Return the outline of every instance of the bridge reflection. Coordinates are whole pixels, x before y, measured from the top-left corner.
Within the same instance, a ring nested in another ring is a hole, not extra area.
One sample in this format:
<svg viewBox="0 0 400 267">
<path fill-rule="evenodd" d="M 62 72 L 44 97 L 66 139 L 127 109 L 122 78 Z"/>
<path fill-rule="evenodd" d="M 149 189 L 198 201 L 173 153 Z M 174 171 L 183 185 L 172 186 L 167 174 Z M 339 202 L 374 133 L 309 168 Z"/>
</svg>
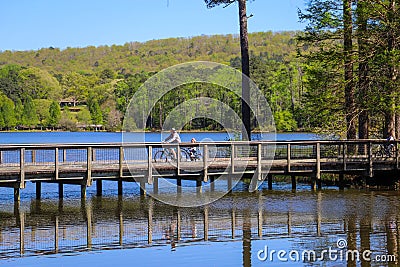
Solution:
<svg viewBox="0 0 400 267">
<path fill-rule="evenodd" d="M 178 208 L 169 206 L 148 197 L 136 198 L 113 198 L 95 197 L 74 206 L 74 202 L 58 201 L 31 201 L 28 206 L 12 212 L 0 211 L 0 258 L 57 253 L 69 253 L 93 250 L 158 246 L 169 246 L 173 250 L 179 249 L 180 244 L 196 244 L 206 241 L 238 241 L 243 243 L 243 266 L 250 266 L 255 257 L 254 251 L 261 248 L 252 247 L 252 241 L 288 238 L 294 240 L 291 249 L 324 249 L 334 246 L 338 237 L 345 238 L 349 249 L 369 250 L 399 256 L 399 205 L 397 196 L 376 195 L 372 192 L 368 194 L 352 194 L 323 192 L 277 192 L 273 194 L 261 191 L 255 194 L 243 193 L 233 193 L 214 203 L 200 208 Z M 348 266 L 356 266 L 356 262 L 348 262 Z M 364 262 L 362 266 L 371 266 Z"/>
</svg>

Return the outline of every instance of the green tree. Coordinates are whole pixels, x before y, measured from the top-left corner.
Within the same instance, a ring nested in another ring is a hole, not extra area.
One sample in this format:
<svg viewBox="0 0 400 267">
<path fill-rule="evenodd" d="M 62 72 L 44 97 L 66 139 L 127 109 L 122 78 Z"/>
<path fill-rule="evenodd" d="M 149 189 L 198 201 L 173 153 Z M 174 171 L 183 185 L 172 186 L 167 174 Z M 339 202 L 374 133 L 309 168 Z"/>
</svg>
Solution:
<svg viewBox="0 0 400 267">
<path fill-rule="evenodd" d="M 14 108 L 15 108 L 14 104 L 12 100 L 5 96 L 1 96 L 0 99 L 1 102 L 0 107 L 0 111 L 1 121 L 0 125 L 5 128 L 9 129 L 16 126 L 16 120 Z"/>
<path fill-rule="evenodd" d="M 22 67 L 18 65 L 14 65 L 10 64 L 0 68 L 0 91 L 4 93 L 6 96 L 14 101 L 21 98 L 23 94 L 23 89 L 20 82 L 19 73 L 22 69 Z"/>
<path fill-rule="evenodd" d="M 56 127 L 58 125 L 61 118 L 61 109 L 59 103 L 55 101 L 52 101 L 49 108 L 49 112 L 48 125 L 52 127 Z"/>
<path fill-rule="evenodd" d="M 35 107 L 37 116 L 39 123 L 40 126 L 46 126 L 48 125 L 48 121 L 50 116 L 49 109 L 52 102 L 51 100 L 45 99 L 35 99 L 33 100 Z"/>
<path fill-rule="evenodd" d="M 91 115 L 92 123 L 98 125 L 103 124 L 103 117 L 102 112 L 100 108 L 99 104 L 97 100 L 90 100 L 88 104 L 90 113 Z"/>
<path fill-rule="evenodd" d="M 76 117 L 78 121 L 78 123 L 85 125 L 87 128 L 91 123 L 91 115 L 89 111 L 87 109 L 83 108 L 77 113 Z"/>
<path fill-rule="evenodd" d="M 51 75 L 47 71 L 34 67 L 28 67 L 30 68 L 22 69 L 19 73 L 19 82 L 21 83 L 23 90 L 23 96 L 29 96 L 34 99 L 45 99 L 60 100 L 62 93 L 60 85 L 57 79 Z"/>
<path fill-rule="evenodd" d="M 39 122 L 38 116 L 37 116 L 35 104 L 30 96 L 28 96 L 25 100 L 23 107 L 22 122 L 23 125 L 30 128 L 35 127 Z"/>
</svg>

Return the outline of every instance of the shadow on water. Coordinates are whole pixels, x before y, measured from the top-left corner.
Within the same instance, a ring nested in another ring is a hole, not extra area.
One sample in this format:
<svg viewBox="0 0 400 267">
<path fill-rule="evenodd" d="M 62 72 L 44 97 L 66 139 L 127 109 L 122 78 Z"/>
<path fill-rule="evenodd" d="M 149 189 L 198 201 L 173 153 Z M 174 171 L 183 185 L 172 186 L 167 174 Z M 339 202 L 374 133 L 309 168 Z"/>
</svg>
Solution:
<svg viewBox="0 0 400 267">
<path fill-rule="evenodd" d="M 315 192 L 305 191 L 296 192 L 264 190 L 256 193 L 234 192 L 207 206 L 196 208 L 179 208 L 166 205 L 148 197 L 94 197 L 82 202 L 74 200 L 55 201 L 51 200 L 31 201 L 14 211 L 0 209 L 0 263 L 18 265 L 24 260 L 29 260 L 30 266 L 39 266 L 40 258 L 52 256 L 65 260 L 70 256 L 90 258 L 93 253 L 97 253 L 94 262 L 110 265 L 116 260 L 111 256 L 104 258 L 99 255 L 106 255 L 107 251 L 125 251 L 123 258 L 135 257 L 136 264 L 171 265 L 178 257 L 181 264 L 199 266 L 206 264 L 237 266 L 284 265 L 297 263 L 297 265 L 358 266 L 397 266 L 398 262 L 392 258 L 390 263 L 341 258 L 339 252 L 336 259 L 329 258 L 328 254 L 322 255 L 323 259 L 318 258 L 324 250 L 331 248 L 337 251 L 349 250 L 362 252 L 368 250 L 372 252 L 371 259 L 376 255 L 393 255 L 398 258 L 400 250 L 399 220 L 400 208 L 399 194 L 395 192 L 349 191 L 324 190 Z M 316 251 L 316 259 L 302 258 L 302 251 Z M 300 256 L 298 262 L 289 257 L 289 251 L 298 251 Z M 287 262 L 279 260 L 277 252 L 285 249 Z M 348 245 L 342 249 L 338 249 L 338 239 L 344 242 Z M 148 256 L 138 257 L 146 251 L 151 252 Z M 152 258 L 151 254 L 163 256 L 158 259 Z"/>
</svg>

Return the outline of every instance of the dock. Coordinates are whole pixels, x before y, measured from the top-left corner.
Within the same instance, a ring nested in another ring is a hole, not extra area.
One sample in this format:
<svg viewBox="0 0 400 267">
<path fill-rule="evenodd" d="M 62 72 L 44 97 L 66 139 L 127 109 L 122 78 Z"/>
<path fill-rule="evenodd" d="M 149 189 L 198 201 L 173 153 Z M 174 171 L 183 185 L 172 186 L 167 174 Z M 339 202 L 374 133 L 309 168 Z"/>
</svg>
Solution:
<svg viewBox="0 0 400 267">
<path fill-rule="evenodd" d="M 60 144 L 16 145 L 0 145 L 0 187 L 14 187 L 14 201 L 20 201 L 20 192 L 28 182 L 36 183 L 36 198 L 41 199 L 41 183 L 58 183 L 59 197 L 63 198 L 63 185 L 74 184 L 81 186 L 81 197 L 86 198 L 86 188 L 96 184 L 97 195 L 102 195 L 102 181 L 107 180 L 117 181 L 118 185 L 118 194 L 121 195 L 123 182 L 135 182 L 140 184 L 142 195 L 146 194 L 146 190 L 152 188 L 153 192 L 158 193 L 158 178 L 173 179 L 178 186 L 185 180 L 193 181 L 200 192 L 203 183 L 209 183 L 220 177 L 226 180 L 228 189 L 232 189 L 232 177 L 250 178 L 255 176 L 258 181 L 268 181 L 268 189 L 272 189 L 273 178 L 280 175 L 291 176 L 292 186 L 296 190 L 297 177 L 305 177 L 309 180 L 312 189 L 322 188 L 321 174 L 337 175 L 339 187 L 343 188 L 345 175 L 355 175 L 361 177 L 366 184 L 369 178 L 399 177 L 399 164 L 398 141 L 393 141 L 394 150 L 389 156 L 381 153 L 383 146 L 387 145 L 386 140 L 364 140 L 334 141 L 317 140 L 313 141 L 304 141 L 200 142 L 194 145 L 189 143 L 173 144 L 149 143 Z M 156 159 L 157 152 L 172 148 L 176 151 L 177 159 Z M 201 156 L 193 161 L 184 152 L 194 146 Z"/>
</svg>

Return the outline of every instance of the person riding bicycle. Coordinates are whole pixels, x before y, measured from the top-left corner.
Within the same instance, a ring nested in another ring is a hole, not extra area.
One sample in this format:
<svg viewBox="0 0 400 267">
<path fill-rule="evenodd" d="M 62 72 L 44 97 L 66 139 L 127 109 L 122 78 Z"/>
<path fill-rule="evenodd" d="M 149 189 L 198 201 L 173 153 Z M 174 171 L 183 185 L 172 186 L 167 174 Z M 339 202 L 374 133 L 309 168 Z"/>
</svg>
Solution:
<svg viewBox="0 0 400 267">
<path fill-rule="evenodd" d="M 392 132 L 388 132 L 388 136 L 386 140 L 387 141 L 384 146 L 385 148 L 385 153 L 388 155 L 386 156 L 391 156 L 392 150 L 394 147 L 394 143 L 391 141 L 395 141 L 394 136 Z"/>
<path fill-rule="evenodd" d="M 189 154 L 191 161 L 195 160 L 196 159 L 197 147 L 194 146 L 189 149 Z M 191 141 L 191 143 L 196 143 L 196 139 L 194 138 L 192 138 Z"/>
<path fill-rule="evenodd" d="M 170 134 L 164 141 L 164 142 L 169 143 L 180 143 L 181 141 L 180 137 L 175 128 L 171 128 L 170 133 Z M 175 149 L 170 149 L 171 152 L 175 160 L 177 158 L 176 154 Z"/>
</svg>

